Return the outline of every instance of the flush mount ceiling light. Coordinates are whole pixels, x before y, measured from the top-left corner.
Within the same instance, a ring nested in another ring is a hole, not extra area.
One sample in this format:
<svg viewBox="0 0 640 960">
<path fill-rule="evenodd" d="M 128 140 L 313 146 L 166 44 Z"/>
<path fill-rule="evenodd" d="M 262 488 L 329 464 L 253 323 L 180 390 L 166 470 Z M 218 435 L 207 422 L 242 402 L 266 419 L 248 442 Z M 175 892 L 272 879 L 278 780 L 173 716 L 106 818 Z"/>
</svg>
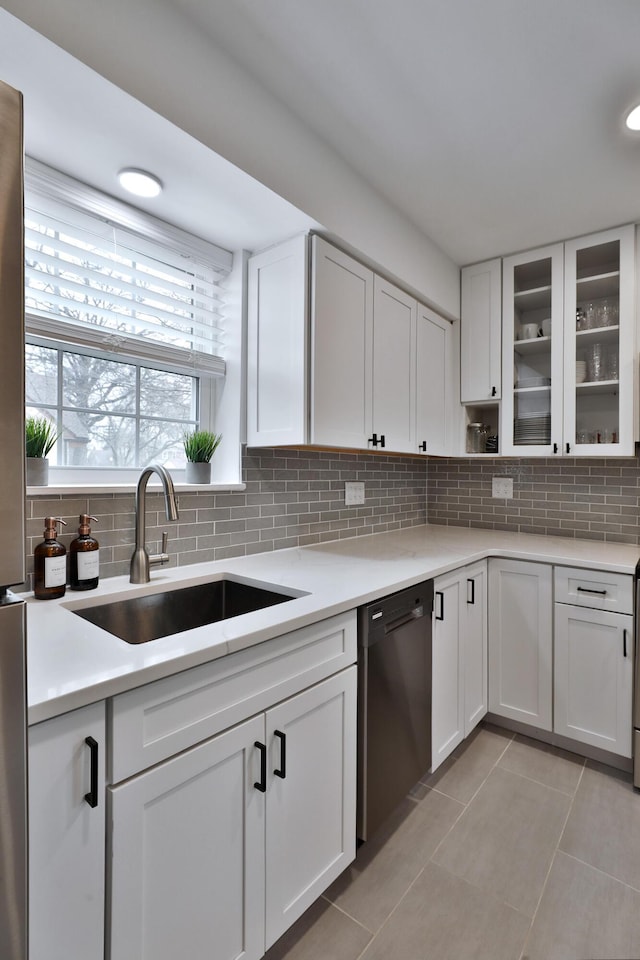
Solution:
<svg viewBox="0 0 640 960">
<path fill-rule="evenodd" d="M 130 193 L 140 197 L 151 198 L 158 196 L 163 188 L 162 182 L 155 176 L 143 170 L 135 168 L 124 168 L 118 174 L 118 179 L 122 187 Z"/>
<path fill-rule="evenodd" d="M 638 104 L 628 113 L 625 119 L 626 127 L 630 130 L 636 132 L 640 131 L 640 104 Z"/>
</svg>

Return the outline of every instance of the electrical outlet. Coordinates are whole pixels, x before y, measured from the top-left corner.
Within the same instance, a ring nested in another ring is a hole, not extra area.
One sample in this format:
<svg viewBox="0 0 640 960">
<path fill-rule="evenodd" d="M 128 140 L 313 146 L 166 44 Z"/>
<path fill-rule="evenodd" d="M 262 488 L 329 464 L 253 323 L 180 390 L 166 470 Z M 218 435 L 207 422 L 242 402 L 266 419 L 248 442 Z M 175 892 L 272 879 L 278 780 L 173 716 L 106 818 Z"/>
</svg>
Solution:
<svg viewBox="0 0 640 960">
<path fill-rule="evenodd" d="M 365 486 L 364 482 L 345 482 L 345 505 L 361 505 L 365 503 Z"/>
<path fill-rule="evenodd" d="M 513 498 L 513 478 L 509 477 L 494 477 L 492 480 L 492 497 L 508 499 Z"/>
</svg>

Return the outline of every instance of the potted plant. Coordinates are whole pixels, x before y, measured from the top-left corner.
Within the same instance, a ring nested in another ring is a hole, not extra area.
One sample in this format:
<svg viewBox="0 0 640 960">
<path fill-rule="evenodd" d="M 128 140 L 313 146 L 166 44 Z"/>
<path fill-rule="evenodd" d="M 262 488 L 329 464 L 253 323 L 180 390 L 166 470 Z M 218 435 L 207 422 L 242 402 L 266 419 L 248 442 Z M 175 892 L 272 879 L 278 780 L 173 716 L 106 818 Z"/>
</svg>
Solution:
<svg viewBox="0 0 640 960">
<path fill-rule="evenodd" d="M 186 483 L 210 483 L 211 471 L 211 459 L 221 440 L 222 435 L 203 430 L 197 430 L 185 433 L 183 439 L 185 454 L 187 459 L 186 470 Z"/>
<path fill-rule="evenodd" d="M 26 481 L 28 486 L 42 486 L 48 484 L 48 469 L 49 463 L 47 457 L 59 437 L 55 427 L 51 421 L 44 417 L 28 416 L 25 420 Z"/>
</svg>

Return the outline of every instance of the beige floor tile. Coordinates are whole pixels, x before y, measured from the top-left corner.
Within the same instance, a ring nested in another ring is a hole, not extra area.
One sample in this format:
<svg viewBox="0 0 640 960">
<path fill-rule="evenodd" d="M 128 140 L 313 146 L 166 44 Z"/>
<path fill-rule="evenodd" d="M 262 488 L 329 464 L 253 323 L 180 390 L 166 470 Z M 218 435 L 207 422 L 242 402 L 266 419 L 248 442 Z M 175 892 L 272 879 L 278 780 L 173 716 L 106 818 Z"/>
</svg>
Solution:
<svg viewBox="0 0 640 960">
<path fill-rule="evenodd" d="M 426 797 L 418 803 L 406 800 L 379 832 L 359 849 L 356 860 L 326 892 L 325 896 L 372 932 L 377 931 L 408 889 L 464 808 L 460 803 L 433 791 L 429 791 Z"/>
<path fill-rule="evenodd" d="M 584 759 L 569 752 L 517 734 L 500 759 L 499 766 L 547 785 L 570 795 L 575 794 L 584 765 Z"/>
<path fill-rule="evenodd" d="M 326 901 L 320 898 L 305 913 L 265 954 L 264 960 L 325 960 L 357 960 L 370 939 L 370 934 L 359 925 Z"/>
<path fill-rule="evenodd" d="M 531 917 L 535 909 L 572 800 L 565 794 L 500 768 L 495 768 L 433 857 L 434 861 L 496 896 Z"/>
<path fill-rule="evenodd" d="M 632 788 L 631 775 L 589 761 L 585 768 L 560 845 L 560 849 L 626 883 L 640 890 L 640 795 Z"/>
<path fill-rule="evenodd" d="M 470 800 L 482 784 L 511 741 L 513 734 L 496 727 L 482 727 L 477 728 L 432 775 L 424 780 L 427 785 L 465 804 Z"/>
<path fill-rule="evenodd" d="M 572 960 L 597 957 L 606 960 L 629 960 L 640 957 L 640 893 L 593 868 L 559 852 L 554 861 L 532 929 L 524 950 L 523 960 Z"/>
<path fill-rule="evenodd" d="M 452 875 L 430 862 L 379 933 L 364 952 L 362 960 L 518 960 L 529 926 L 528 918 L 493 897 L 488 893 Z"/>
</svg>

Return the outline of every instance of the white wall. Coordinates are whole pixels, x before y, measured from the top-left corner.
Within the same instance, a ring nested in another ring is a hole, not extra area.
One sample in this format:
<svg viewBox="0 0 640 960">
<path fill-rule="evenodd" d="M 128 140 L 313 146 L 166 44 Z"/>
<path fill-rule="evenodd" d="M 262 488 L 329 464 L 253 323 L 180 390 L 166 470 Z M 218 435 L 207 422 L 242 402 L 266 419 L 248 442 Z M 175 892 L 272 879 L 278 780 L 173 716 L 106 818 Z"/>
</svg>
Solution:
<svg viewBox="0 0 640 960">
<path fill-rule="evenodd" d="M 459 269 L 441 250 L 364 181 L 347 163 L 252 79 L 236 62 L 189 23 L 171 0 L 4 0 L 3 7 L 114 83 L 281 195 L 402 282 L 440 311 L 452 317 L 459 317 Z"/>
</svg>

